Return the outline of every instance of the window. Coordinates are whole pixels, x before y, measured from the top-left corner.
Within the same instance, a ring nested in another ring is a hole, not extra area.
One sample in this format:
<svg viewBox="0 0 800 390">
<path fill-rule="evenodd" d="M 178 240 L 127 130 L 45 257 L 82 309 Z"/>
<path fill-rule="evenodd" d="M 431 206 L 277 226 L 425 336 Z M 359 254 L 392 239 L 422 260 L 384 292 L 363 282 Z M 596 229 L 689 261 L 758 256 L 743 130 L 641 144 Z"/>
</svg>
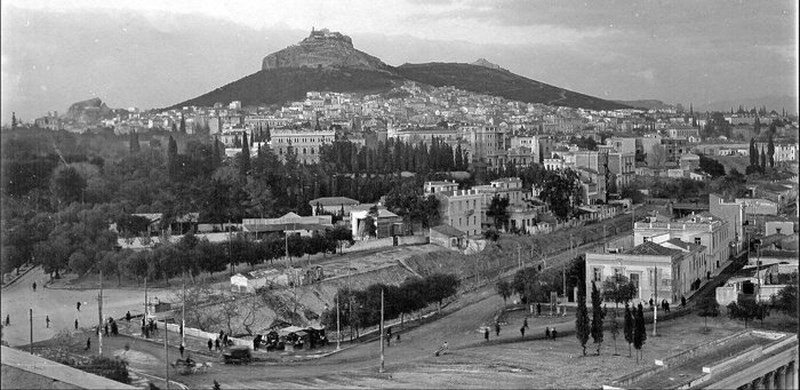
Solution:
<svg viewBox="0 0 800 390">
<path fill-rule="evenodd" d="M 632 273 L 628 276 L 630 276 L 630 281 L 636 288 L 638 292 L 639 289 L 639 283 L 640 277 L 638 273 Z"/>
<path fill-rule="evenodd" d="M 601 268 L 595 267 L 593 269 L 593 276 L 592 280 L 596 282 L 600 281 L 601 279 L 601 275 L 602 273 Z"/>
<path fill-rule="evenodd" d="M 643 236 L 643 242 L 648 242 L 650 241 L 650 237 L 645 236 L 644 238 Z"/>
<path fill-rule="evenodd" d="M 694 237 L 694 243 L 697 245 L 702 245 L 701 240 L 701 238 L 699 237 Z"/>
</svg>

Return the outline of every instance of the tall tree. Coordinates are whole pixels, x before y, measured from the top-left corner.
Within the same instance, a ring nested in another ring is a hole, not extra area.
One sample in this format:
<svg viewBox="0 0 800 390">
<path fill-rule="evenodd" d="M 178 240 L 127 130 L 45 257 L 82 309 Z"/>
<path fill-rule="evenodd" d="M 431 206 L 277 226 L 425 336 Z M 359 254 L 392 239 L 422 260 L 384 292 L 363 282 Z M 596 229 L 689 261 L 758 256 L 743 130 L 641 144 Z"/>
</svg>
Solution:
<svg viewBox="0 0 800 390">
<path fill-rule="evenodd" d="M 766 172 L 767 159 L 766 158 L 766 153 L 762 148 L 759 154 L 760 158 L 760 164 L 761 170 L 762 172 Z"/>
<path fill-rule="evenodd" d="M 586 344 L 591 333 L 588 312 L 586 305 L 586 294 L 585 287 L 579 287 L 578 300 L 576 314 L 576 320 L 575 324 L 576 330 L 576 336 L 578 339 L 582 348 L 583 355 L 586 356 Z"/>
<path fill-rule="evenodd" d="M 749 154 L 750 166 L 754 166 L 758 165 L 758 158 L 757 151 L 755 143 L 755 137 L 752 137 L 750 141 Z"/>
<path fill-rule="evenodd" d="M 178 161 L 177 163 L 178 156 L 178 152 L 177 143 L 171 134 L 168 141 L 167 158 L 167 167 L 169 179 L 173 181 L 177 179 L 178 169 Z"/>
<path fill-rule="evenodd" d="M 637 364 L 641 357 L 641 350 L 644 345 L 647 338 L 646 332 L 645 321 L 643 311 L 643 307 L 640 302 L 636 313 L 635 322 L 633 333 L 633 345 L 637 352 Z"/>
<path fill-rule="evenodd" d="M 774 168 L 775 162 L 774 156 L 775 154 L 775 147 L 773 137 L 773 133 L 770 133 L 768 137 L 768 144 L 767 148 L 768 160 L 770 168 Z"/>
<path fill-rule="evenodd" d="M 702 299 L 698 302 L 697 307 L 698 311 L 698 315 L 704 318 L 704 330 L 708 331 L 707 320 L 708 317 L 715 317 L 719 315 L 719 306 L 717 302 L 715 297 L 711 295 L 707 295 Z"/>
<path fill-rule="evenodd" d="M 629 344 L 629 357 L 631 357 L 631 346 L 633 342 L 634 324 L 634 318 L 627 302 L 625 305 L 624 321 L 623 332 L 625 341 Z"/>
<path fill-rule="evenodd" d="M 617 309 L 615 308 L 611 313 L 611 328 L 610 330 L 614 344 L 614 355 L 618 355 L 617 348 L 616 340 L 619 333 L 619 324 L 617 318 Z"/>
<path fill-rule="evenodd" d="M 179 126 L 180 133 L 185 134 L 186 134 L 186 124 L 185 119 L 183 113 L 181 113 L 180 125 Z"/>
<path fill-rule="evenodd" d="M 504 301 L 505 306 L 507 299 L 512 295 L 513 291 L 512 285 L 507 280 L 501 279 L 495 284 L 495 288 L 498 294 L 502 297 Z"/>
<path fill-rule="evenodd" d="M 507 210 L 509 203 L 509 198 L 505 197 L 500 197 L 499 195 L 495 195 L 492 199 L 489 206 L 488 210 L 486 211 L 486 215 L 492 218 L 494 222 L 495 228 L 500 229 L 505 229 L 509 219 L 509 215 Z"/>
<path fill-rule="evenodd" d="M 541 199 L 548 203 L 553 213 L 561 220 L 566 220 L 583 201 L 583 188 L 575 172 L 570 169 L 553 171 L 546 171 L 544 177 L 540 194 Z"/>
<path fill-rule="evenodd" d="M 239 173 L 242 178 L 246 177 L 250 171 L 251 166 L 250 155 L 250 148 L 246 133 L 243 133 L 241 153 L 240 158 Z"/>
<path fill-rule="evenodd" d="M 129 149 L 131 154 L 139 153 L 140 149 L 140 144 L 138 135 L 136 131 L 137 130 L 132 130 L 130 134 L 130 147 Z"/>
<path fill-rule="evenodd" d="M 605 301 L 614 301 L 616 309 L 621 302 L 626 304 L 634 298 L 637 293 L 637 289 L 634 283 L 632 283 L 623 273 L 618 273 L 607 278 L 603 283 L 602 289 L 603 291 L 602 295 Z"/>
<path fill-rule="evenodd" d="M 604 336 L 603 331 L 603 325 L 605 314 L 604 308 L 602 306 L 602 300 L 601 295 L 594 282 L 592 282 L 591 302 L 592 306 L 592 313 L 591 334 L 596 348 L 596 352 L 599 356 Z"/>
</svg>

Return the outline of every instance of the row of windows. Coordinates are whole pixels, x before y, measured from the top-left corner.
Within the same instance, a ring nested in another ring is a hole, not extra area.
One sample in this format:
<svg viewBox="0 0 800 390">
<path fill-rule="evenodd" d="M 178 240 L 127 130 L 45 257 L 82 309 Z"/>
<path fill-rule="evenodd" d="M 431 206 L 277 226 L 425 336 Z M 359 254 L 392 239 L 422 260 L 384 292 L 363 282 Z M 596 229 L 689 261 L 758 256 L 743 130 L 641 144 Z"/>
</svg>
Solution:
<svg viewBox="0 0 800 390">
<path fill-rule="evenodd" d="M 313 148 L 304 148 L 300 149 L 297 149 L 298 152 L 303 152 L 299 154 L 305 155 L 308 154 L 315 154 L 315 149 Z M 279 148 L 278 151 L 279 151 L 279 155 L 283 155 L 285 153 L 285 149 L 283 148 Z"/>
<path fill-rule="evenodd" d="M 458 225 L 454 225 L 454 219 L 450 218 L 450 225 L 456 227 L 456 228 L 460 228 L 463 226 L 463 222 L 464 218 L 459 216 L 458 221 Z M 477 223 L 477 217 L 473 215 L 472 220 L 472 225 L 478 224 Z M 466 221 L 468 225 L 469 223 L 469 217 L 466 217 Z"/>
<path fill-rule="evenodd" d="M 288 142 L 297 143 L 320 143 L 331 142 L 331 139 L 329 137 L 315 138 L 317 137 L 309 138 L 289 138 L 275 137 L 276 143 L 290 143 Z"/>
</svg>

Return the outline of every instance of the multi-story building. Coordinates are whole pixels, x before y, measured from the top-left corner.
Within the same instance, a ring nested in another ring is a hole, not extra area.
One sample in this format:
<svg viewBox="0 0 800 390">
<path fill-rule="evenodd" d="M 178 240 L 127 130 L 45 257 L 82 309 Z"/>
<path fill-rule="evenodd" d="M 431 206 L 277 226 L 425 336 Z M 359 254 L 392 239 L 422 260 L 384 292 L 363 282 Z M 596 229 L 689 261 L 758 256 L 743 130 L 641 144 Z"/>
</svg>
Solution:
<svg viewBox="0 0 800 390">
<path fill-rule="evenodd" d="M 271 148 L 281 162 L 285 162 L 286 156 L 290 147 L 292 148 L 297 157 L 298 163 L 313 164 L 320 162 L 320 149 L 323 145 L 333 143 L 335 139 L 335 130 L 289 129 L 275 129 L 271 131 Z"/>
<path fill-rule="evenodd" d="M 608 166 L 609 170 L 613 175 L 612 179 L 617 192 L 622 188 L 632 183 L 635 178 L 635 155 L 633 152 L 627 153 L 613 152 L 608 154 Z"/>
<path fill-rule="evenodd" d="M 687 139 L 675 138 L 662 138 L 661 141 L 662 146 L 666 149 L 667 155 L 667 162 L 673 162 L 678 163 L 681 156 L 690 152 L 690 147 Z"/>
<path fill-rule="evenodd" d="M 699 139 L 699 130 L 695 127 L 683 125 L 675 125 L 667 128 L 666 133 L 669 138 L 676 139 L 680 138 L 683 139 Z"/>
<path fill-rule="evenodd" d="M 481 233 L 481 204 L 483 196 L 477 190 L 455 190 L 453 191 L 438 191 L 432 194 L 439 200 L 439 207 L 440 223 L 449 225 L 471 236 L 475 236 Z"/>
<path fill-rule="evenodd" d="M 506 157 L 507 143 L 505 130 L 499 126 L 466 126 L 458 130 L 469 140 L 471 148 L 470 155 L 472 162 L 485 163 L 490 169 L 495 170 L 506 163 Z"/>
<path fill-rule="evenodd" d="M 610 146 L 618 153 L 630 153 L 635 155 L 636 149 L 636 138 L 630 137 L 610 137 L 606 139 L 606 145 Z"/>
<path fill-rule="evenodd" d="M 709 195 L 709 212 L 713 215 L 718 217 L 728 222 L 728 234 L 732 239 L 730 244 L 736 248 L 736 254 L 745 249 L 744 248 L 745 239 L 744 232 L 745 210 L 744 203 L 735 201 L 727 201 L 719 195 L 713 193 Z"/>
<path fill-rule="evenodd" d="M 684 242 L 675 238 L 661 244 L 649 241 L 638 245 L 622 253 L 586 253 L 586 291 L 591 291 L 593 281 L 598 289 L 602 289 L 602 283 L 617 274 L 621 274 L 628 278 L 637 288 L 637 296 L 633 298 L 633 302 L 653 300 L 660 303 L 663 298 L 671 303 L 680 302 L 694 287 L 695 282 L 705 276 L 703 265 L 705 253 L 702 246 Z"/>
<path fill-rule="evenodd" d="M 705 247 L 706 254 L 703 269 L 708 277 L 715 270 L 721 266 L 729 259 L 730 251 L 730 242 L 736 238 L 730 236 L 728 222 L 707 212 L 692 214 L 680 219 L 664 222 L 654 222 L 655 218 L 651 217 L 651 221 L 645 222 L 636 222 L 634 228 L 634 245 L 639 245 L 650 240 L 657 243 L 667 241 L 674 238 Z"/>
</svg>

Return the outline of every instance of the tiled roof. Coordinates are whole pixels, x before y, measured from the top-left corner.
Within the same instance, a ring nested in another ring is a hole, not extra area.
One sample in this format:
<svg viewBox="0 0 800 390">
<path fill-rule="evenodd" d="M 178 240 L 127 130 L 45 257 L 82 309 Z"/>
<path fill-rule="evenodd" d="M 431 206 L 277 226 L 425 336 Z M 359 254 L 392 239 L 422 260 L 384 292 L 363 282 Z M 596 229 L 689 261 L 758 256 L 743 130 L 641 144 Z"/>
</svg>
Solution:
<svg viewBox="0 0 800 390">
<path fill-rule="evenodd" d="M 356 205 L 360 203 L 356 200 L 345 197 L 323 197 L 321 198 L 314 199 L 308 202 L 312 207 L 316 207 L 317 203 L 321 206 L 329 206 L 352 205 Z"/>
<path fill-rule="evenodd" d="M 625 254 L 638 255 L 644 255 L 667 256 L 673 256 L 682 253 L 678 250 L 674 249 L 670 249 L 649 241 L 647 241 L 625 252 Z"/>
</svg>

